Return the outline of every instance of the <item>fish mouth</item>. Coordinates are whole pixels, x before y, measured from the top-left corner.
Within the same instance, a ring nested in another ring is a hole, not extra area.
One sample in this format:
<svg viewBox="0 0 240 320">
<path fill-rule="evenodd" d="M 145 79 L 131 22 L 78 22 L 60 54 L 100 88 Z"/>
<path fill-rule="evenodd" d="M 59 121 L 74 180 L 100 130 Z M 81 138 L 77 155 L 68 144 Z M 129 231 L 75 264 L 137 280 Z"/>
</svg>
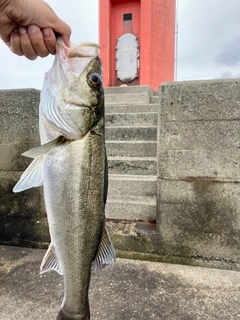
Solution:
<svg viewBox="0 0 240 320">
<path fill-rule="evenodd" d="M 68 58 L 93 58 L 99 56 L 99 50 L 100 48 L 98 44 L 88 42 L 84 42 L 77 46 L 70 49 L 68 53 Z"/>
<path fill-rule="evenodd" d="M 88 42 L 84 42 L 78 45 L 74 45 L 72 42 L 70 48 L 66 46 L 62 39 L 63 38 L 58 38 L 56 49 L 57 49 L 57 53 L 59 53 L 60 60 L 63 62 L 67 62 L 67 69 L 77 75 L 81 74 L 85 68 L 91 61 L 92 60 L 98 57 L 99 57 L 99 50 L 100 48 L 98 44 Z"/>
<path fill-rule="evenodd" d="M 70 48 L 66 46 L 64 42 L 61 37 L 57 37 L 57 44 L 56 48 L 58 53 L 59 52 L 64 51 L 65 56 L 69 58 L 87 58 L 85 57 L 93 58 L 99 56 L 99 51 L 100 47 L 98 44 L 90 42 L 83 42 L 78 45 L 71 43 Z"/>
</svg>

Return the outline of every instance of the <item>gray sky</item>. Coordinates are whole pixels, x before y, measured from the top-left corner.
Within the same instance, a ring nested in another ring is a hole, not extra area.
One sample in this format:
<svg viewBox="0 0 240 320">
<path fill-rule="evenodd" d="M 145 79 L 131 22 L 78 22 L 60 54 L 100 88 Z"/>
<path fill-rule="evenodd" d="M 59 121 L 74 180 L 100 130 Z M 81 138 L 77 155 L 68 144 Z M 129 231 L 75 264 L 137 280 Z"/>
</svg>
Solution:
<svg viewBox="0 0 240 320">
<path fill-rule="evenodd" d="M 239 17 L 240 13 L 240 0 L 179 0 L 178 11 L 178 36 L 177 75 L 177 80 L 198 79 L 210 79 L 221 78 L 240 77 L 240 21 Z"/>
<path fill-rule="evenodd" d="M 240 77 L 240 0 L 176 0 L 178 3 L 178 9 L 177 22 L 178 26 L 177 57 L 177 80 L 208 79 Z M 44 73 L 49 69 L 52 64 L 53 60 L 52 56 L 43 59 L 39 58 L 34 61 L 29 61 L 23 57 L 19 57 L 12 54 L 6 46 L 0 42 L 0 89 L 25 88 L 34 88 L 41 89 Z M 65 1 L 53 0 L 46 0 L 58 15 L 72 27 L 72 42 L 77 43 L 84 41 L 98 42 L 98 0 L 69 0 Z"/>
</svg>

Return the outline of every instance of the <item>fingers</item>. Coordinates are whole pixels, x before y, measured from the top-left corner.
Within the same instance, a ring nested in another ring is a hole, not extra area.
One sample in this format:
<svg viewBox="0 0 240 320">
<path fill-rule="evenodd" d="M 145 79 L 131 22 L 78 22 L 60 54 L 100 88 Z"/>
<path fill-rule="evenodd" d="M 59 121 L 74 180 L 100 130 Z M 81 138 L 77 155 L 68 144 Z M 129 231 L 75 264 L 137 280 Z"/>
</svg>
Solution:
<svg viewBox="0 0 240 320">
<path fill-rule="evenodd" d="M 10 47 L 11 51 L 20 56 L 24 55 L 26 57 L 31 60 L 35 60 L 38 56 L 42 57 L 46 57 L 50 54 L 55 54 L 56 50 L 56 38 L 52 29 L 48 28 L 43 28 L 42 30 L 38 27 L 34 25 L 31 25 L 26 28 L 20 27 L 11 34 L 10 39 Z"/>
<path fill-rule="evenodd" d="M 45 45 L 43 35 L 41 31 L 38 26 L 34 25 L 30 25 L 27 29 L 27 34 L 29 38 L 30 42 L 29 43 L 31 46 L 31 50 L 30 48 L 29 55 L 31 55 L 33 51 L 36 55 L 37 56 L 44 57 L 48 56 L 49 52 L 46 46 Z M 28 47 L 28 43 L 26 43 L 26 50 Z"/>
<path fill-rule="evenodd" d="M 50 54 L 55 54 L 56 52 L 56 37 L 52 29 L 50 28 L 43 28 L 42 31 L 43 36 L 45 45 L 48 50 Z"/>
<path fill-rule="evenodd" d="M 20 38 L 22 51 L 24 56 L 28 58 L 30 60 L 34 60 L 37 58 L 37 54 L 35 51 L 30 39 L 30 34 L 28 33 L 28 29 L 27 29 L 23 27 L 19 27 Z"/>
<path fill-rule="evenodd" d="M 20 35 L 18 31 L 18 29 L 16 29 L 11 33 L 10 38 L 10 50 L 14 53 L 20 56 L 23 56 L 23 52 L 21 46 L 21 40 Z"/>
<path fill-rule="evenodd" d="M 66 46 L 70 47 L 70 43 L 71 29 L 67 24 L 60 19 L 58 17 L 57 23 L 53 24 L 51 27 L 54 31 L 55 32 L 62 36 L 62 38 Z"/>
<path fill-rule="evenodd" d="M 3 25 L 1 25 L 1 19 L 0 20 L 0 38 L 9 48 L 10 46 L 10 36 L 13 31 L 19 27 L 17 24 L 11 23 L 12 24 L 7 23 Z M 1 18 L 1 15 L 0 17 Z"/>
</svg>

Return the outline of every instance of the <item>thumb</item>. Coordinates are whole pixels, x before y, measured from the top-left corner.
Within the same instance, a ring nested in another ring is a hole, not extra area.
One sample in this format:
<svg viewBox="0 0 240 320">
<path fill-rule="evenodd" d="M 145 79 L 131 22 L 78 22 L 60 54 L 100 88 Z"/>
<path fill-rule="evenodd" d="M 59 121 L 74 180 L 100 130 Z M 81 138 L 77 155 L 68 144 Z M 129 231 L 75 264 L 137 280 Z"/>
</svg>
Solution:
<svg viewBox="0 0 240 320">
<path fill-rule="evenodd" d="M 65 44 L 69 47 L 70 45 L 70 43 L 71 29 L 66 23 L 59 19 L 58 22 L 58 24 L 57 25 L 53 25 L 52 28 L 55 33 L 61 36 Z M 60 20 L 60 23 L 59 21 Z"/>
</svg>

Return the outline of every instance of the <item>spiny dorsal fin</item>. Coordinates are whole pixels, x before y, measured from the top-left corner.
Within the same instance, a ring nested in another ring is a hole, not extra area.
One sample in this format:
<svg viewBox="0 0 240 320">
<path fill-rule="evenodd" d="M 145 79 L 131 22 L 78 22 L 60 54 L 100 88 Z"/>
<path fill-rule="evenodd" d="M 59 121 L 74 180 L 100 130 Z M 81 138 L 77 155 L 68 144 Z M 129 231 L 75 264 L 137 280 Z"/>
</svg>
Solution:
<svg viewBox="0 0 240 320">
<path fill-rule="evenodd" d="M 61 275 L 63 275 L 62 269 L 58 261 L 57 256 L 55 250 L 55 248 L 53 244 L 50 244 L 48 249 L 44 257 L 40 267 L 40 274 L 44 273 L 51 270 L 55 270 L 57 272 Z"/>
<path fill-rule="evenodd" d="M 115 250 L 110 239 L 108 232 L 105 225 L 103 229 L 102 237 L 99 246 L 95 259 L 92 264 L 92 270 L 104 269 L 103 268 L 113 265 L 112 264 L 112 260 L 116 261 L 116 255 Z"/>
<path fill-rule="evenodd" d="M 42 172 L 43 166 L 43 159 L 44 158 L 41 157 L 34 159 L 24 172 L 17 183 L 13 189 L 13 192 L 17 193 L 33 187 L 38 187 L 42 185 L 43 185 L 43 176 Z"/>
<path fill-rule="evenodd" d="M 31 149 L 23 153 L 22 155 L 31 158 L 36 158 L 42 156 L 58 146 L 59 146 L 66 143 L 68 141 L 65 137 L 61 136 L 59 136 L 59 137 L 53 140 L 38 147 L 34 148 Z"/>
</svg>

